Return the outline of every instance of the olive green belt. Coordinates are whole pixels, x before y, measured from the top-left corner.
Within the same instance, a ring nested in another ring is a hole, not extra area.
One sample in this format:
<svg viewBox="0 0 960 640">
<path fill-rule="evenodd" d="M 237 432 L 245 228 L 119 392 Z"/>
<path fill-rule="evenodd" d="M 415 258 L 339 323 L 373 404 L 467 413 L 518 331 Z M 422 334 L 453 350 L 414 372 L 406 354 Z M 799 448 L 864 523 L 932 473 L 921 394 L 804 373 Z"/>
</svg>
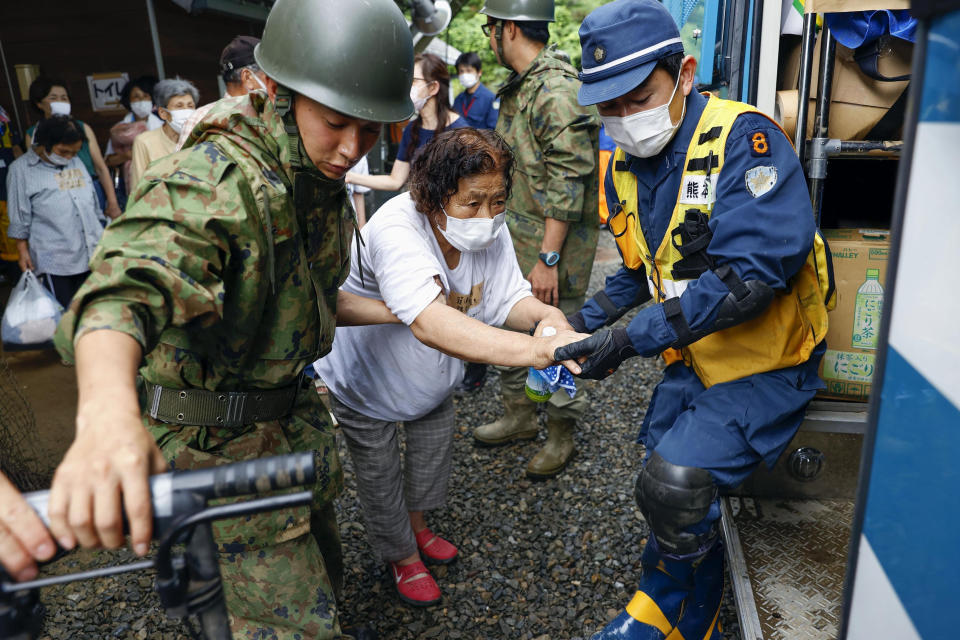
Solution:
<svg viewBox="0 0 960 640">
<path fill-rule="evenodd" d="M 235 391 L 211 391 L 195 389 L 176 389 L 154 384 L 146 386 L 149 415 L 156 420 L 172 424 L 182 424 L 211 427 L 239 427 L 260 421 L 270 421 L 290 414 L 300 385 L 295 383 L 282 388 L 269 390 Z"/>
</svg>

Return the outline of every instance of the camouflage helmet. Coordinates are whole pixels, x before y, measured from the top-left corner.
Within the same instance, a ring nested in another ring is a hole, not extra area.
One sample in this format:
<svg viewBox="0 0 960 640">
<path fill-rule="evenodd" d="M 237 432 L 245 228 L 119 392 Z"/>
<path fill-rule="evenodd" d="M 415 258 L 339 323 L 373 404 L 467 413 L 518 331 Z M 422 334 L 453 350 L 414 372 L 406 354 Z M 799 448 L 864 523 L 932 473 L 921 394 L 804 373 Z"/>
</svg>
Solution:
<svg viewBox="0 0 960 640">
<path fill-rule="evenodd" d="M 521 21 L 544 21 L 551 22 L 555 21 L 554 12 L 555 5 L 554 0 L 486 0 L 480 13 L 497 19 Z"/>
<path fill-rule="evenodd" d="M 392 0 L 367 0 L 363 2 L 343 2 L 339 0 L 276 0 L 268 16 L 261 41 L 254 51 L 255 62 L 270 77 L 282 85 L 341 113 L 361 119 L 382 122 L 398 122 L 413 116 L 414 107 L 409 95 L 414 67 L 412 38 L 404 16 Z"/>
</svg>

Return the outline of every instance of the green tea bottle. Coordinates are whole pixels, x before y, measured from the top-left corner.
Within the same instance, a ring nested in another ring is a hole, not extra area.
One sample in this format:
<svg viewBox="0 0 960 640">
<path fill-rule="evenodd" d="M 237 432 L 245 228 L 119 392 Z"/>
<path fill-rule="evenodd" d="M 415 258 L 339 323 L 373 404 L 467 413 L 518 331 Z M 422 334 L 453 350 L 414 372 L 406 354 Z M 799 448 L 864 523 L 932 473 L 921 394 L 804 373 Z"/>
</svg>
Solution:
<svg viewBox="0 0 960 640">
<path fill-rule="evenodd" d="M 854 322 L 852 338 L 852 346 L 861 349 L 876 349 L 880 324 L 884 291 L 879 281 L 879 268 L 867 268 L 866 273 L 866 280 L 859 288 L 856 295 L 854 314 Z"/>
</svg>

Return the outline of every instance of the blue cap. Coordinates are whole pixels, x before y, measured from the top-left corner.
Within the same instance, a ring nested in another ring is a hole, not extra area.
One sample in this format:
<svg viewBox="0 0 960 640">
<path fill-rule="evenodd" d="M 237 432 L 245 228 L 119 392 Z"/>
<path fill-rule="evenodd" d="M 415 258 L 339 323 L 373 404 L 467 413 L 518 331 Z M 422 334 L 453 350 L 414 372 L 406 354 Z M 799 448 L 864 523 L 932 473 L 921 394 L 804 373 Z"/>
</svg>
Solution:
<svg viewBox="0 0 960 640">
<path fill-rule="evenodd" d="M 579 31 L 582 53 L 582 70 L 579 75 L 582 84 L 578 94 L 579 104 L 586 106 L 614 99 L 631 91 L 645 81 L 661 58 L 684 51 L 678 28 L 668 10 L 657 0 L 616 0 L 594 10 L 584 20 Z"/>
</svg>

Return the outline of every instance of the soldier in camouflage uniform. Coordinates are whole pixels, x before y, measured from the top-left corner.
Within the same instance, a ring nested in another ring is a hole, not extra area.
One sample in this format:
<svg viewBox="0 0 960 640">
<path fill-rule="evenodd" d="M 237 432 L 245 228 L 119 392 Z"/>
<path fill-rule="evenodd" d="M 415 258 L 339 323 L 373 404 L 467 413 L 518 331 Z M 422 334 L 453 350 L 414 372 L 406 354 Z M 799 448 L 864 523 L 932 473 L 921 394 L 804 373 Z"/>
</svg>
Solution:
<svg viewBox="0 0 960 640">
<path fill-rule="evenodd" d="M 339 535 L 332 501 L 342 488 L 342 474 L 329 415 L 315 392 L 299 391 L 301 369 L 330 351 L 335 325 L 396 321 L 381 303 L 337 292 L 346 276 L 355 223 L 343 180 L 346 171 L 371 149 L 384 122 L 406 120 L 414 111 L 409 95 L 413 66 L 412 40 L 402 14 L 391 0 L 344 5 L 336 0 L 278 0 L 271 11 L 255 59 L 267 76 L 267 90 L 219 102 L 193 130 L 184 149 L 153 164 L 139 184 L 124 215 L 109 227 L 92 262 L 92 275 L 74 299 L 58 330 L 57 345 L 65 359 L 76 359 L 80 393 L 77 438 L 55 476 L 50 503 L 51 528 L 65 546 L 122 545 L 119 515 L 121 494 L 135 550 L 142 555 L 151 536 L 147 474 L 165 468 L 196 468 L 303 450 L 316 451 L 318 478 L 313 506 L 290 512 L 274 512 L 214 525 L 232 633 L 239 638 L 341 638 L 334 591 L 342 576 Z M 351 60 L 354 66 L 328 64 L 334 56 Z M 336 25 L 315 16 L 338 14 Z"/>
<path fill-rule="evenodd" d="M 597 170 L 599 124 L 594 108 L 579 106 L 576 97 L 580 85 L 576 71 L 562 53 L 545 45 L 549 36 L 547 24 L 554 19 L 554 0 L 488 0 L 481 11 L 489 17 L 485 31 L 500 62 L 514 71 L 499 92 L 500 114 L 496 129 L 513 149 L 517 163 L 513 191 L 507 206 L 507 220 L 521 269 L 531 282 L 534 295 L 569 314 L 578 310 L 584 301 L 597 244 L 599 223 L 596 202 L 599 187 Z M 583 389 L 572 400 L 564 393 L 555 393 L 546 405 L 548 436 L 545 446 L 529 461 L 526 474 L 537 479 L 558 475 L 574 454 L 573 429 L 589 402 Z M 496 446 L 535 438 L 539 432 L 535 405 L 524 394 L 525 368 L 500 369 L 505 416 L 501 420 L 476 428 L 474 439 L 480 446 Z"/>
</svg>

